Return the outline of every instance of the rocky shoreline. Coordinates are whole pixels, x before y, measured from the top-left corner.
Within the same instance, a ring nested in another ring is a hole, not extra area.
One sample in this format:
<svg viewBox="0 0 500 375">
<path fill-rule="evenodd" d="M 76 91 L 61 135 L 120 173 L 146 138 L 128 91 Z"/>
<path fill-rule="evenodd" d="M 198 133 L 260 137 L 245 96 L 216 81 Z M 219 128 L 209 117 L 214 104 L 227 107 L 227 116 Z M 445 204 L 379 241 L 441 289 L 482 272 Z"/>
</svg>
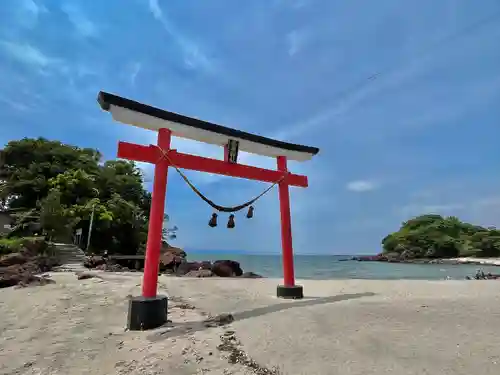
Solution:
<svg viewBox="0 0 500 375">
<path fill-rule="evenodd" d="M 46 285 L 54 282 L 49 278 L 44 277 L 44 273 L 55 270 L 61 265 L 57 254 L 50 250 L 50 244 L 42 239 L 34 241 L 26 241 L 20 250 L 0 256 L 0 288 L 15 287 L 24 287 L 30 285 Z M 160 260 L 160 273 L 173 276 L 203 278 L 211 277 L 238 278 L 262 278 L 262 276 L 252 272 L 245 272 L 238 261 L 230 260 L 224 260 L 193 262 L 187 261 L 187 254 L 181 249 L 173 247 L 163 248 Z M 92 255 L 87 257 L 83 263 L 84 267 L 90 270 L 96 270 L 112 272 L 143 271 L 144 263 L 144 256 L 125 256 L 121 255 L 115 256 L 98 256 Z"/>
<path fill-rule="evenodd" d="M 372 262 L 403 263 L 410 264 L 435 264 L 458 265 L 470 264 L 471 265 L 479 265 L 483 266 L 487 265 L 494 266 L 500 266 L 500 259 L 494 258 L 468 258 L 464 257 L 460 258 L 440 258 L 436 259 L 422 258 L 409 258 L 390 256 L 383 254 L 376 254 L 378 255 L 360 256 L 353 257 L 349 260 L 357 261 Z"/>
<path fill-rule="evenodd" d="M 56 256 L 50 254 L 47 243 L 41 239 L 37 241 L 26 241 L 23 245 L 23 250 L 7 254 L 0 257 L 0 288 L 13 287 L 11 286 L 24 287 L 31 285 L 44 285 L 54 283 L 51 279 L 41 274 L 51 271 L 55 267 L 60 264 Z"/>
<path fill-rule="evenodd" d="M 238 261 L 231 260 L 201 261 L 187 261 L 186 253 L 182 249 L 176 248 L 168 248 L 161 253 L 159 271 L 163 274 L 181 277 L 194 277 L 198 278 L 217 277 L 262 278 L 262 276 L 252 272 L 245 272 Z M 130 259 L 133 257 L 94 256 L 90 256 L 85 260 L 84 265 L 87 269 L 91 269 L 114 272 L 127 271 L 142 271 L 144 266 L 144 257 L 136 259 Z"/>
</svg>

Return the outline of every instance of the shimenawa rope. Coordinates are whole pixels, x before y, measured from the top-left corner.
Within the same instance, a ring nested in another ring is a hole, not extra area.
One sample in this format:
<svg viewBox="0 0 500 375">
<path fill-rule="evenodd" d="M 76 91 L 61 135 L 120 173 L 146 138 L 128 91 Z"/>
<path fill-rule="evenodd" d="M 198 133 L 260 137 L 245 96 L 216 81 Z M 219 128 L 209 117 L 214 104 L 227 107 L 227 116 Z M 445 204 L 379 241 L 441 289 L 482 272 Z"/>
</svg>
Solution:
<svg viewBox="0 0 500 375">
<path fill-rule="evenodd" d="M 156 146 L 162 154 L 162 158 L 165 158 L 170 164 L 175 169 L 188 185 L 199 197 L 216 210 L 220 212 L 236 212 L 241 210 L 251 205 L 271 190 L 271 189 L 282 181 L 283 181 L 286 176 L 287 175 L 283 175 L 279 180 L 275 182 L 267 188 L 260 194 L 249 201 L 243 204 L 237 206 L 231 207 L 227 207 L 218 205 L 211 200 L 207 198 L 204 194 L 199 191 L 182 171 L 173 163 L 169 157 L 167 152 L 160 147 Z"/>
</svg>

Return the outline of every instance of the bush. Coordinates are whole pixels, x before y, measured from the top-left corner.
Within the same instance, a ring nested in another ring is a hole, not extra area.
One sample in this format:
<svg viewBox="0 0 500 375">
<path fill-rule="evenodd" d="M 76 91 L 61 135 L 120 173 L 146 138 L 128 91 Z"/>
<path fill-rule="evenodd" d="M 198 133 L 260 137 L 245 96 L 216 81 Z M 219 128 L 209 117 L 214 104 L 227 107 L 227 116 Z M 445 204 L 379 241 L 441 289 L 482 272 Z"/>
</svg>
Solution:
<svg viewBox="0 0 500 375">
<path fill-rule="evenodd" d="M 23 247 L 23 239 L 21 238 L 1 238 L 0 241 L 0 255 L 11 254 L 9 253 L 19 252 Z"/>
<path fill-rule="evenodd" d="M 49 244 L 44 237 L 23 237 L 19 238 L 0 238 L 0 255 L 4 255 L 17 252 L 26 251 L 34 255 L 47 255 L 52 256 L 54 252 L 53 248 Z"/>
</svg>

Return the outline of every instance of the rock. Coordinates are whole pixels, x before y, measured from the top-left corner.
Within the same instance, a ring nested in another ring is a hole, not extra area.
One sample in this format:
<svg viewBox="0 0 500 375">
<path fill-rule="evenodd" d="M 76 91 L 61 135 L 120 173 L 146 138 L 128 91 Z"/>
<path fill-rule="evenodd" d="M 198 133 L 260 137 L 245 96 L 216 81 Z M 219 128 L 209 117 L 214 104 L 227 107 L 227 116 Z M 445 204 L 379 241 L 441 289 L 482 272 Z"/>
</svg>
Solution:
<svg viewBox="0 0 500 375">
<path fill-rule="evenodd" d="M 77 273 L 77 279 L 80 280 L 90 279 L 96 277 L 96 275 L 85 272 L 81 273 Z"/>
<path fill-rule="evenodd" d="M 31 285 L 45 285 L 50 284 L 55 282 L 47 277 L 39 277 L 34 275 L 37 271 L 37 269 L 30 268 L 26 268 L 22 266 L 18 265 L 12 265 L 12 266 L 0 268 L 0 288 L 12 287 L 13 286 L 21 285 L 21 287 Z"/>
<path fill-rule="evenodd" d="M 39 254 L 43 253 L 48 250 L 48 249 L 51 245 L 46 241 L 44 237 L 39 237 L 31 239 L 26 239 L 23 243 L 23 247 L 28 253 L 33 254 Z"/>
<path fill-rule="evenodd" d="M 219 277 L 234 277 L 234 273 L 231 267 L 225 264 L 217 264 L 212 266 L 212 273 Z"/>
<path fill-rule="evenodd" d="M 257 274 L 252 272 L 245 272 L 239 277 L 246 278 L 253 278 L 251 279 L 259 278 L 263 278 L 263 276 Z"/>
<path fill-rule="evenodd" d="M 199 270 L 199 263 L 197 262 L 184 262 L 177 267 L 176 273 L 178 276 L 182 276 L 185 275 L 191 271 L 195 271 Z"/>
<path fill-rule="evenodd" d="M 242 275 L 243 271 L 240 266 L 239 262 L 234 261 L 230 260 L 218 260 L 213 263 L 212 267 L 212 271 L 216 276 L 223 277 L 232 277 L 236 276 L 238 277 Z"/>
<path fill-rule="evenodd" d="M 234 321 L 234 318 L 232 314 L 226 313 L 225 313 L 214 316 L 208 318 L 203 322 L 206 327 L 215 327 L 222 326 L 230 324 Z"/>
<path fill-rule="evenodd" d="M 0 258 L 0 267 L 6 267 L 14 265 L 18 265 L 23 264 L 27 262 L 28 258 L 27 256 L 19 252 L 15 252 L 17 253 L 12 253 L 5 255 Z"/>
<path fill-rule="evenodd" d="M 105 271 L 110 272 L 125 272 L 130 270 L 126 267 L 121 266 L 117 264 L 111 263 L 104 263 L 94 268 L 97 270 Z"/>
<path fill-rule="evenodd" d="M 169 253 L 182 258 L 186 258 L 187 255 L 185 251 L 180 248 L 172 246 L 165 242 L 162 242 L 162 246 L 161 251 L 160 251 L 162 255 L 165 254 Z"/>
<path fill-rule="evenodd" d="M 160 259 L 160 261 L 162 265 L 167 267 L 175 265 L 176 255 L 172 253 L 167 253 L 165 254 L 161 254 Z"/>
<path fill-rule="evenodd" d="M 160 256 L 160 266 L 162 269 L 171 270 L 175 269 L 181 264 L 186 262 L 184 258 L 178 255 L 176 255 L 172 253 L 165 253 Z"/>
<path fill-rule="evenodd" d="M 30 286 L 42 286 L 51 284 L 55 284 L 55 281 L 51 279 L 47 278 L 34 276 L 31 276 L 27 278 L 20 281 L 15 287 L 18 288 L 22 288 Z"/>
<path fill-rule="evenodd" d="M 213 274 L 211 270 L 202 269 L 200 270 L 196 270 L 190 271 L 184 275 L 182 276 L 185 277 L 199 277 L 197 278 L 212 277 L 213 275 Z"/>
<path fill-rule="evenodd" d="M 89 269 L 96 268 L 106 263 L 106 260 L 104 259 L 100 256 L 90 256 L 86 258 L 84 262 L 84 267 L 89 268 Z"/>
<path fill-rule="evenodd" d="M 186 262 L 179 264 L 177 268 L 176 273 L 178 276 L 182 276 L 192 271 L 207 270 L 211 270 L 212 266 L 210 262 L 206 261 L 202 262 Z"/>
<path fill-rule="evenodd" d="M 4 274 L 0 275 L 0 288 L 4 288 L 11 287 L 17 285 L 21 282 L 22 278 L 21 275 L 17 274 Z"/>
</svg>

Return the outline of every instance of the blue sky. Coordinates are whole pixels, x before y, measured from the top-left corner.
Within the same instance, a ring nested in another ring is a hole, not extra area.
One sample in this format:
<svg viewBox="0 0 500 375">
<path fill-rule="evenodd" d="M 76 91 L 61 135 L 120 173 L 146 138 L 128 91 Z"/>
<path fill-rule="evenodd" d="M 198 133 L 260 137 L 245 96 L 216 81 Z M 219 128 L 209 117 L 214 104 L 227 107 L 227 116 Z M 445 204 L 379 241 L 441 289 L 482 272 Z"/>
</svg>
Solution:
<svg viewBox="0 0 500 375">
<path fill-rule="evenodd" d="M 155 143 L 155 133 L 116 123 L 96 105 L 96 95 L 100 89 L 180 113 L 282 140 L 320 147 L 321 153 L 310 162 L 291 164 L 292 171 L 309 175 L 310 188 L 292 190 L 292 218 L 296 253 L 368 253 L 380 250 L 380 239 L 397 228 L 402 221 L 418 213 L 437 212 L 485 225 L 500 225 L 500 47 L 500 5 L 498 1 L 407 0 L 349 1 L 319 0 L 164 0 L 51 1 L 31 0 L 2 0 L 0 11 L 0 143 L 23 137 L 41 136 L 87 147 L 96 147 L 108 158 L 115 158 L 118 139 L 145 144 Z M 236 230 L 230 231 L 223 226 L 211 230 L 206 224 L 212 211 L 171 170 L 167 195 L 167 211 L 180 230 L 178 244 L 187 248 L 218 249 L 238 249 L 255 252 L 280 252 L 279 210 L 277 191 L 271 192 L 256 205 L 254 220 L 246 220 L 243 214 L 236 216 Z M 195 173 L 188 173 L 201 190 L 221 205 L 237 205 L 264 190 L 264 184 Z M 220 158 L 223 151 L 213 146 L 175 139 L 174 147 L 181 151 Z M 273 168 L 275 161 L 243 154 L 244 163 Z M 142 164 L 149 188 L 152 181 L 152 168 Z"/>
</svg>

